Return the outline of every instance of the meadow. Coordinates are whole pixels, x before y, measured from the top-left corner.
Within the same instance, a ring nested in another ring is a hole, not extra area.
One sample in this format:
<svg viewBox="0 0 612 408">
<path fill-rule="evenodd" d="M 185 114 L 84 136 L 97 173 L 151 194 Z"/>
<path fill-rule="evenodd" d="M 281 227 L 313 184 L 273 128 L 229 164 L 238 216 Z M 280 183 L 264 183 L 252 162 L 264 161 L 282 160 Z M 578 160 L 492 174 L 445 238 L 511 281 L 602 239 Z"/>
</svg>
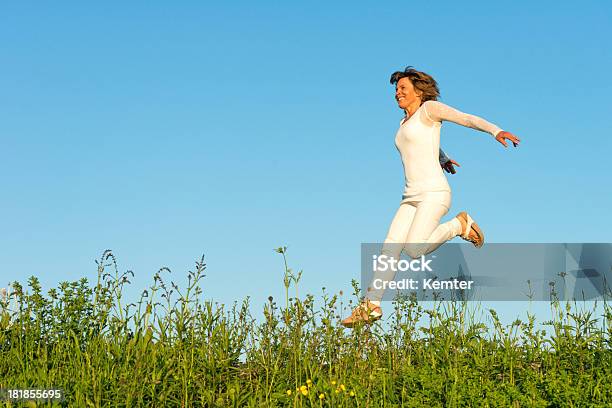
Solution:
<svg viewBox="0 0 612 408">
<path fill-rule="evenodd" d="M 120 271 L 113 253 L 107 250 L 98 261 L 97 281 L 63 282 L 45 293 L 34 276 L 24 286 L 14 281 L 0 300 L 0 388 L 62 388 L 66 399 L 54 405 L 77 407 L 201 407 L 266 407 L 270 406 L 317 407 L 439 407 L 481 406 L 490 407 L 573 407 L 612 406 L 611 308 L 604 302 L 602 315 L 576 302 L 549 302 L 555 317 L 549 322 L 537 322 L 535 316 L 503 325 L 494 310 L 487 310 L 487 323 L 468 302 L 421 302 L 405 297 L 385 306 L 385 322 L 346 330 L 338 323 L 358 302 L 359 289 L 353 281 L 354 294 L 299 295 L 300 275 L 287 266 L 286 248 L 277 248 L 286 268 L 278 273 L 285 286 L 284 299 L 269 298 L 262 311 L 253 311 L 247 299 L 229 306 L 203 300 L 202 284 L 206 267 L 203 258 L 197 261 L 184 289 L 171 282 L 167 268 L 160 269 L 137 301 L 129 303 L 122 294 L 132 274 Z M 52 404 L 29 402 L 26 406 L 43 406 Z M 4 400 L 4 406 L 20 406 Z"/>
</svg>

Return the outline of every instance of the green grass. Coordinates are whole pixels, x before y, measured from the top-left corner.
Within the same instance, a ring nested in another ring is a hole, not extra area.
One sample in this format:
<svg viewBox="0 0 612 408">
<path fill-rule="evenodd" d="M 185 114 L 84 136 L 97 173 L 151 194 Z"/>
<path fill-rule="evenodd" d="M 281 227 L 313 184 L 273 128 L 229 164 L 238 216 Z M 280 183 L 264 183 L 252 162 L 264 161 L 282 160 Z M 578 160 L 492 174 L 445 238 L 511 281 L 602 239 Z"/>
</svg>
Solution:
<svg viewBox="0 0 612 408">
<path fill-rule="evenodd" d="M 386 323 L 348 330 L 338 324 L 354 305 L 359 288 L 350 304 L 341 304 L 341 296 L 323 294 L 319 308 L 312 295 L 298 297 L 299 276 L 286 266 L 286 248 L 277 249 L 285 261 L 285 297 L 279 306 L 272 298 L 264 307 L 263 316 L 252 314 L 247 300 L 227 308 L 202 299 L 203 259 L 196 263 L 185 289 L 165 280 L 167 270 L 161 269 L 137 303 L 127 304 L 122 293 L 130 275 L 119 273 L 114 256 L 107 250 L 98 263 L 98 280 L 93 286 L 85 280 L 63 284 L 44 295 L 37 278 L 31 277 L 26 290 L 16 281 L 0 306 L 0 388 L 61 387 L 66 394 L 65 406 L 85 407 L 89 406 L 222 407 L 298 406 L 365 407 L 396 406 L 584 407 L 612 405 L 611 308 L 605 303 L 602 317 L 571 303 L 550 302 L 555 318 L 546 324 L 547 334 L 530 314 L 529 319 L 502 326 L 494 310 L 488 311 L 492 324 L 483 324 L 466 302 L 433 302 L 429 308 L 413 299 L 401 299 L 385 307 Z"/>
</svg>

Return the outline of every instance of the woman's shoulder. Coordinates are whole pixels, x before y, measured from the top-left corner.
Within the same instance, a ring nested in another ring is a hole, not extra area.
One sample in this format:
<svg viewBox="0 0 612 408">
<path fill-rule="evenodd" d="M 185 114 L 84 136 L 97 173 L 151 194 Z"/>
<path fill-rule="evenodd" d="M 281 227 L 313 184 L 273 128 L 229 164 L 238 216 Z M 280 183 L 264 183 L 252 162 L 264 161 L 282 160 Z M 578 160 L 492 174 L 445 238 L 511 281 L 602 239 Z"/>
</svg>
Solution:
<svg viewBox="0 0 612 408">
<path fill-rule="evenodd" d="M 439 109 L 445 106 L 442 102 L 435 100 L 428 100 L 424 102 L 423 102 L 421 106 L 424 110 L 428 113 L 433 110 Z"/>
<path fill-rule="evenodd" d="M 448 105 L 436 100 L 429 100 L 424 102 L 421 106 L 423 112 L 423 116 L 430 122 L 435 123 L 441 122 L 442 118 L 445 116 L 444 113 L 451 109 Z"/>
</svg>

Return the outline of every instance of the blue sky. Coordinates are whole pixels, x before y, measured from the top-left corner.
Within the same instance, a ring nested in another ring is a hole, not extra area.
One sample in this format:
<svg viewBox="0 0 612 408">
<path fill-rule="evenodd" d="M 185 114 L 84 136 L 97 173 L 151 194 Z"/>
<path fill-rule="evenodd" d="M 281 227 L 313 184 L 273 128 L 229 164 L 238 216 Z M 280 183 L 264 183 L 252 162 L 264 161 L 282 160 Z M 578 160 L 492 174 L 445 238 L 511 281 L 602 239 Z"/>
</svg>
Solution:
<svg viewBox="0 0 612 408">
<path fill-rule="evenodd" d="M 608 156 L 612 146 L 610 37 L 612 6 L 602 0 L 582 4 L 526 1 L 509 4 L 437 2 L 423 7 L 405 2 L 310 2 L 303 4 L 280 2 L 182 3 L 133 2 L 37 4 L 24 2 L 0 5 L 0 139 L 0 182 L 2 186 L 0 242 L 0 285 L 36 274 L 48 288 L 61 281 L 96 276 L 95 261 L 107 247 L 113 250 L 121 268 L 136 272 L 132 295 L 150 283 L 157 268 L 168 265 L 178 281 L 203 253 L 208 266 L 204 295 L 227 304 L 250 295 L 257 306 L 269 295 L 282 295 L 282 258 L 271 249 L 287 244 L 290 266 L 304 270 L 301 292 L 321 293 L 320 287 L 349 292 L 351 278 L 359 279 L 360 242 L 382 242 L 400 200 L 403 184 L 402 166 L 393 141 L 402 112 L 395 106 L 389 74 L 410 64 L 433 75 L 439 82 L 444 103 L 488 119 L 523 139 L 519 150 L 505 150 L 485 134 L 451 124 L 442 126 L 442 146 L 449 155 L 462 164 L 458 174 L 448 177 L 454 192 L 450 216 L 467 209 L 485 230 L 489 242 L 612 242 L 612 222 Z"/>
</svg>

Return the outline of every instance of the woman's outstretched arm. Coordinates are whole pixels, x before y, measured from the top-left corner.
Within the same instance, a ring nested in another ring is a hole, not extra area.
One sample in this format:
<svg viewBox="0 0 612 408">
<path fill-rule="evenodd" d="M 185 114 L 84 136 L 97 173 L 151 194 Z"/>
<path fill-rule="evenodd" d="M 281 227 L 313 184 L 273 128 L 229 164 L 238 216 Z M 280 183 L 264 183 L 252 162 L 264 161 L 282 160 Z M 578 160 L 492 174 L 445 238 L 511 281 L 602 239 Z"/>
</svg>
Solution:
<svg viewBox="0 0 612 408">
<path fill-rule="evenodd" d="M 461 112 L 453 108 L 438 101 L 430 101 L 423 102 L 424 110 L 428 118 L 433 122 L 451 121 L 460 125 L 489 133 L 494 136 L 496 140 L 506 147 L 507 147 L 506 139 L 510 140 L 516 147 L 521 140 L 509 132 L 504 131 L 496 125 L 489 122 L 484 119 L 477 116 Z"/>
</svg>

